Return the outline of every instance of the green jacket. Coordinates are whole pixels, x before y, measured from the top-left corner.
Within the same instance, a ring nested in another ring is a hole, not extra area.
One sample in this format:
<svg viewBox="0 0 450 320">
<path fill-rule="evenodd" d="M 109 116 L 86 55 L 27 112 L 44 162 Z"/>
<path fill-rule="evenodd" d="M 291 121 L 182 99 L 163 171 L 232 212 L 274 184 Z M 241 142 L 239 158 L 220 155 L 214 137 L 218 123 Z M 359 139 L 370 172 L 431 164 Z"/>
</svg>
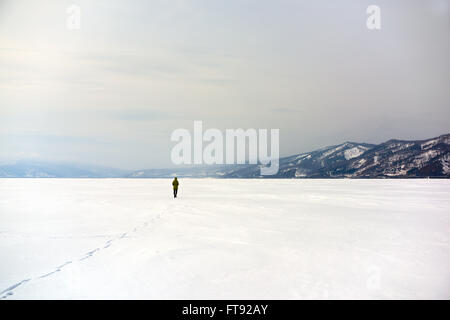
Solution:
<svg viewBox="0 0 450 320">
<path fill-rule="evenodd" d="M 172 183 L 173 187 L 173 189 L 178 189 L 179 182 L 178 182 L 177 178 L 175 178 Z"/>
</svg>

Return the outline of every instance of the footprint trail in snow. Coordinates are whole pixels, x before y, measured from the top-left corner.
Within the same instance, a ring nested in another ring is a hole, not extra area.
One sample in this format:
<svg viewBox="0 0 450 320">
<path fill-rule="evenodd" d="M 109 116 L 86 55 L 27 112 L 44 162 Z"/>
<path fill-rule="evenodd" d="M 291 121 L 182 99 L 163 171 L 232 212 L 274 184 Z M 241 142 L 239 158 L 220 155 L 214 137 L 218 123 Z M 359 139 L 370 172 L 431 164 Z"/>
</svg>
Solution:
<svg viewBox="0 0 450 320">
<path fill-rule="evenodd" d="M 84 255 L 81 258 L 68 261 L 55 268 L 54 270 L 41 275 L 34 278 L 28 278 L 21 281 L 11 286 L 0 292 L 0 299 L 5 299 L 13 295 L 16 289 L 28 283 L 37 279 L 42 279 L 47 278 L 53 275 L 62 271 L 67 266 L 71 264 L 75 261 L 82 262 L 92 257 L 100 252 L 105 249 L 109 248 L 114 242 L 119 241 L 127 237 L 129 234 L 138 232 L 140 230 L 146 228 L 150 226 L 156 221 L 160 219 L 173 205 L 170 205 L 165 207 L 162 211 L 150 219 L 151 223 L 145 222 L 133 228 L 132 231 L 122 233 L 117 237 L 109 240 L 102 246 L 89 251 Z"/>
</svg>

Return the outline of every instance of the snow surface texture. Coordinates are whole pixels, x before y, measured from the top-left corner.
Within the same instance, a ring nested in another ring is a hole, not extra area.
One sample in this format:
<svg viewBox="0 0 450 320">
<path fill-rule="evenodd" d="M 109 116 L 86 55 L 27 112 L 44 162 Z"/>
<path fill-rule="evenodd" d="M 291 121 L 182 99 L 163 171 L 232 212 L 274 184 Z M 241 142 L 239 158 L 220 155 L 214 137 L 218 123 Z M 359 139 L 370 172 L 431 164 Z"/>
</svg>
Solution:
<svg viewBox="0 0 450 320">
<path fill-rule="evenodd" d="M 450 180 L 244 180 L 180 179 L 179 198 L 173 200 L 170 179 L 0 179 L 0 299 L 220 299 L 301 299 L 305 298 L 446 299 L 450 299 Z"/>
</svg>

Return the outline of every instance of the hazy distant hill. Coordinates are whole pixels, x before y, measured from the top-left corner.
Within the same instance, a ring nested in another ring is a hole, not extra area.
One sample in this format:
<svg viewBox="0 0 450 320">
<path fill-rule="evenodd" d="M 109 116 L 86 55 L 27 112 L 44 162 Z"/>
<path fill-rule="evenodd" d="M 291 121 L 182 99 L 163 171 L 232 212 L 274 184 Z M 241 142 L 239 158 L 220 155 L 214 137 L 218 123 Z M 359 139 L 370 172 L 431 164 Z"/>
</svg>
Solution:
<svg viewBox="0 0 450 320">
<path fill-rule="evenodd" d="M 131 173 L 126 176 L 128 178 L 166 178 L 175 176 L 189 178 L 187 177 L 196 178 L 203 178 L 208 177 L 221 178 L 242 167 L 247 167 L 250 165 L 213 165 L 209 166 L 205 166 L 183 167 L 164 169 L 150 169 L 138 170 Z"/>
<path fill-rule="evenodd" d="M 19 161 L 12 163 L 0 165 L 0 177 L 7 178 L 105 178 L 122 177 L 128 174 L 128 171 L 112 168 L 99 166 L 80 164 L 51 162 L 28 160 L 26 161 Z"/>
</svg>

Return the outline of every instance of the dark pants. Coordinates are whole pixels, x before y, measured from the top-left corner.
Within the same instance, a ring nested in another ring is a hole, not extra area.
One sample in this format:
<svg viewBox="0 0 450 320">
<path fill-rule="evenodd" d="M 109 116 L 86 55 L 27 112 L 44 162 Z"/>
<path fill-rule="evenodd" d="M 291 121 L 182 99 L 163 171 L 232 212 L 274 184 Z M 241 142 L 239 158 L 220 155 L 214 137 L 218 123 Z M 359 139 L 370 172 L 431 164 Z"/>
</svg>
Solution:
<svg viewBox="0 0 450 320">
<path fill-rule="evenodd" d="M 174 198 L 178 197 L 177 196 L 177 193 L 178 189 L 173 189 L 174 194 Z"/>
</svg>

